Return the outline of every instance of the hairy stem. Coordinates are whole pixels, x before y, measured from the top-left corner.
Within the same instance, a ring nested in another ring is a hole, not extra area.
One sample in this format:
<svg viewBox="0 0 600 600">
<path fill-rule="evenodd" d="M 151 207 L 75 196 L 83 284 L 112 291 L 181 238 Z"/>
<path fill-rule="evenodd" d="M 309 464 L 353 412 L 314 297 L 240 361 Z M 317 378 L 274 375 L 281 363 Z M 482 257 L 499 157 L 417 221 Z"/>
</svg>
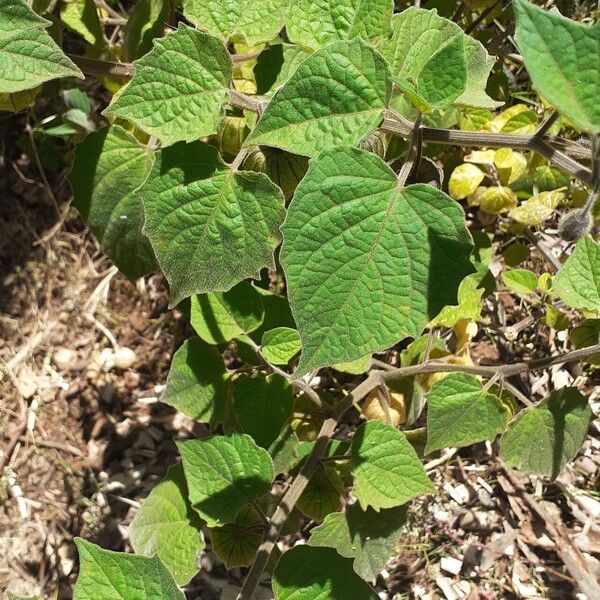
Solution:
<svg viewBox="0 0 600 600">
<path fill-rule="evenodd" d="M 579 179 L 588 185 L 592 186 L 592 176 L 591 171 L 568 155 L 569 149 L 573 150 L 573 154 L 581 155 L 581 147 L 576 143 L 566 140 L 559 140 L 537 133 L 530 135 L 524 135 L 466 131 L 421 127 L 420 132 L 423 143 L 430 142 L 445 145 L 453 145 L 467 147 L 483 147 L 494 148 L 507 147 L 523 151 L 532 150 L 545 157 L 548 161 L 568 174 Z M 112 76 L 131 79 L 135 71 L 134 65 L 127 63 L 118 63 L 92 59 L 76 55 L 68 54 L 69 58 L 85 73 L 96 76 Z M 390 112 L 379 127 L 382 131 L 410 139 L 414 129 L 414 124 L 401 116 Z M 229 102 L 233 106 L 261 114 L 269 102 L 259 97 L 247 95 L 232 89 L 229 93 Z M 568 153 L 564 153 L 553 147 L 552 142 L 560 143 Z"/>
</svg>

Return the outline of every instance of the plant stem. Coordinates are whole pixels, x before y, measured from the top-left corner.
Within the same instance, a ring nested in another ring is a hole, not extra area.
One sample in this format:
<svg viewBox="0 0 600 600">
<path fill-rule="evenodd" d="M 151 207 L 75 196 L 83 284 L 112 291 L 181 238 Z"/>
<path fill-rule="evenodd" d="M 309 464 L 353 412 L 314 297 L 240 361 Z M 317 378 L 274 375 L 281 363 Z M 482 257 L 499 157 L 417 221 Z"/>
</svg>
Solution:
<svg viewBox="0 0 600 600">
<path fill-rule="evenodd" d="M 551 146 L 553 141 L 564 145 L 568 152 L 570 148 L 579 151 L 579 145 L 567 140 L 556 139 L 536 133 L 528 135 L 477 132 L 421 127 L 422 141 L 446 145 L 453 145 L 467 147 L 483 147 L 494 148 L 509 147 L 515 150 L 528 151 L 536 151 L 552 164 L 588 185 L 592 186 L 592 175 L 590 170 L 566 154 Z M 97 76 L 111 76 L 129 78 L 133 76 L 135 69 L 133 65 L 128 63 L 117 63 L 93 59 L 76 55 L 68 54 L 69 58 L 85 73 Z M 410 139 L 414 129 L 414 124 L 401 116 L 390 112 L 379 127 L 382 131 Z M 230 88 L 229 93 L 229 102 L 233 106 L 261 114 L 267 105 L 267 101 L 256 96 L 251 96 Z"/>
</svg>

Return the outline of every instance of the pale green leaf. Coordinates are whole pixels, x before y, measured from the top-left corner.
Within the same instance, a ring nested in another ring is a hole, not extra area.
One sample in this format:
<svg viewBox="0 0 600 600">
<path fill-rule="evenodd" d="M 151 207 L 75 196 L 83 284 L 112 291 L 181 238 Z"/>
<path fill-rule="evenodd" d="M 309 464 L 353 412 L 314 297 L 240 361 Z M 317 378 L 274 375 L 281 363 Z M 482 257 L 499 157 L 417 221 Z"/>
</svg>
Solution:
<svg viewBox="0 0 600 600">
<path fill-rule="evenodd" d="M 249 333 L 261 326 L 264 316 L 264 306 L 260 295 L 254 286 L 247 282 L 241 282 L 230 290 L 223 293 L 210 293 L 192 296 L 190 314 L 191 325 L 202 339 L 211 344 L 219 344 L 228 342 L 238 336 Z"/>
<path fill-rule="evenodd" d="M 183 9 L 185 17 L 201 28 L 225 41 L 231 38 L 237 41 L 244 40 L 251 46 L 268 41 L 275 37 L 283 27 L 288 0 L 183 0 Z"/>
<path fill-rule="evenodd" d="M 578 243 L 573 253 L 567 260 L 565 264 L 555 277 L 553 283 L 553 291 L 568 305 L 577 309 L 591 311 L 600 314 L 600 245 L 590 238 L 584 237 Z"/>
<path fill-rule="evenodd" d="M 226 49 L 218 39 L 181 24 L 178 29 L 162 38 L 156 39 L 150 52 L 134 62 L 136 74 L 104 112 L 107 116 L 123 118 L 130 121 L 143 131 L 158 138 L 165 147 L 179 141 L 191 141 L 217 132 L 223 104 L 232 75 L 232 64 Z"/>
<path fill-rule="evenodd" d="M 427 395 L 427 445 L 424 452 L 428 453 L 447 447 L 461 447 L 485 440 L 493 440 L 497 434 L 504 430 L 509 416 L 506 407 L 499 398 L 488 392 L 483 391 L 481 382 L 474 376 L 458 373 L 452 373 L 434 383 Z"/>
<path fill-rule="evenodd" d="M 488 77 L 494 61 L 479 42 L 465 35 L 461 28 L 453 22 L 438 15 L 436 11 L 412 7 L 393 16 L 391 23 L 392 35 L 381 44 L 380 50 L 391 66 L 393 76 L 414 83 L 419 93 L 418 80 L 422 72 L 426 72 L 427 86 L 430 96 L 438 106 L 443 106 L 450 102 L 470 106 L 486 108 L 494 108 L 500 104 L 487 96 L 485 92 Z M 450 69 L 444 72 L 444 64 L 450 65 Z M 440 78 L 436 90 L 436 75 Z"/>
<path fill-rule="evenodd" d="M 257 446 L 250 436 L 243 434 L 231 434 L 227 436 L 217 436 L 206 439 L 178 442 L 189 491 L 189 498 L 194 508 L 210 527 L 219 526 L 234 521 L 240 510 L 247 504 L 270 491 L 274 475 L 273 462 L 266 450 Z"/>
<path fill-rule="evenodd" d="M 227 569 L 240 566 L 249 566 L 255 558 L 264 536 L 264 522 L 254 507 L 248 506 L 241 510 L 234 522 L 220 527 L 209 528 L 212 549 L 223 561 Z"/>
<path fill-rule="evenodd" d="M 358 359 L 351 361 L 347 362 L 337 363 L 331 366 L 336 370 L 345 373 L 354 374 L 354 375 L 366 373 L 369 369 L 371 364 L 371 355 L 369 354 Z"/>
<path fill-rule="evenodd" d="M 185 600 L 184 594 L 178 587 L 172 576 L 158 556 L 148 557 L 105 550 L 80 538 L 76 538 L 75 542 L 79 553 L 79 574 L 74 593 L 74 600 L 157 600 Z"/>
<path fill-rule="evenodd" d="M 244 171 L 236 173 L 220 164 L 216 149 L 200 141 L 189 144 L 180 144 L 164 149 L 158 153 L 153 169 L 144 184 L 137 192 L 143 200 L 146 219 L 144 233 L 149 237 L 159 263 L 169 282 L 172 306 L 191 294 L 213 291 L 226 291 L 247 277 L 257 277 L 261 268 L 273 266 L 273 252 L 281 238 L 279 227 L 284 217 L 284 199 L 282 193 L 264 174 Z"/>
<path fill-rule="evenodd" d="M 148 239 L 142 234 L 143 218 L 143 209 L 140 197 L 133 193 L 144 181 L 153 163 L 153 153 L 130 133 L 121 127 L 114 125 L 89 134 L 82 143 L 76 146 L 73 167 L 69 177 L 74 196 L 73 203 L 98 240 L 102 248 L 120 270 L 132 281 L 156 269 L 156 261 Z"/>
<path fill-rule="evenodd" d="M 448 185 L 449 195 L 456 200 L 461 200 L 474 193 L 483 181 L 485 177 L 485 173 L 478 167 L 474 164 L 470 163 L 463 163 L 454 169 L 450 177 Z"/>
<path fill-rule="evenodd" d="M 92 45 L 99 46 L 104 43 L 104 39 L 100 22 L 96 6 L 93 0 L 66 0 L 61 4 L 60 14 L 61 20 L 68 28 L 77 33 L 87 42 Z"/>
<path fill-rule="evenodd" d="M 534 294 L 538 287 L 538 276 L 533 272 L 526 269 L 512 269 L 502 273 L 502 278 L 507 288 L 512 292 L 516 294 Z"/>
<path fill-rule="evenodd" d="M 385 565 L 396 552 L 396 547 L 401 529 L 406 519 L 406 510 L 404 506 L 396 508 L 382 510 L 377 512 L 372 509 L 362 510 L 357 503 L 347 507 L 345 513 L 340 512 L 329 514 L 321 524 L 312 530 L 309 542 L 311 546 L 326 547 L 334 548 L 342 557 L 354 559 L 353 566 L 354 570 L 364 581 L 374 581 Z"/>
<path fill-rule="evenodd" d="M 405 435 L 394 427 L 377 421 L 370 421 L 359 427 L 352 440 L 351 453 L 355 485 L 353 491 L 364 511 L 370 506 L 376 510 L 397 507 L 422 494 L 429 493 L 434 489 L 421 464 L 414 449 L 407 440 Z"/>
<path fill-rule="evenodd" d="M 586 436 L 592 414 L 588 401 L 576 388 L 563 388 L 554 392 L 535 407 L 528 407 L 518 414 L 510 423 L 500 442 L 500 455 L 510 466 L 528 472 L 555 478 L 563 469 L 568 461 L 573 459 L 580 448 Z"/>
<path fill-rule="evenodd" d="M 42 600 L 40 596 L 23 596 L 15 594 L 9 591 L 7 594 L 8 600 Z"/>
<path fill-rule="evenodd" d="M 262 144 L 281 148 L 297 154 L 315 156 L 324 148 L 356 144 L 379 125 L 390 96 L 391 88 L 387 63 L 375 50 L 360 40 L 335 42 L 317 51 L 302 62 L 287 82 L 275 95 L 253 131 L 246 140 L 246 145 Z"/>
<path fill-rule="evenodd" d="M 275 373 L 267 377 L 259 375 L 253 378 L 247 377 L 237 381 L 234 390 L 234 412 L 237 420 L 243 431 L 251 436 L 260 447 L 269 448 L 278 436 L 283 426 L 292 417 L 293 403 L 293 389 L 287 380 Z"/>
<path fill-rule="evenodd" d="M 389 24 L 393 11 L 393 0 L 296 0 L 291 2 L 288 13 L 287 26 L 287 32 L 291 41 L 302 46 L 316 50 L 320 47 L 335 41 L 358 37 L 366 40 L 379 37 L 389 30 Z"/>
<path fill-rule="evenodd" d="M 178 464 L 170 468 L 160 483 L 154 488 L 143 502 L 129 528 L 129 537 L 134 550 L 138 554 L 151 557 L 157 555 L 169 570 L 178 584 L 183 585 L 189 582 L 199 569 L 199 553 L 205 547 L 201 530 L 202 522 L 189 503 L 187 487 L 182 466 Z"/>
<path fill-rule="evenodd" d="M 553 215 L 554 211 L 565 199 L 564 191 L 558 190 L 541 192 L 533 196 L 523 203 L 510 211 L 508 216 L 520 223 L 530 226 L 540 225 L 547 220 Z"/>
<path fill-rule="evenodd" d="M 481 317 L 483 288 L 478 287 L 477 279 L 473 276 L 468 276 L 460 283 L 457 296 L 458 304 L 451 306 L 445 306 L 435 319 L 431 323 L 432 326 L 454 327 L 459 321 L 463 320 L 478 321 Z"/>
<path fill-rule="evenodd" d="M 190 338 L 174 353 L 165 388 L 160 400 L 194 419 L 214 426 L 224 421 L 229 411 L 229 398 L 230 394 L 227 374 L 223 360 L 216 348 L 208 345 L 199 338 Z"/>
<path fill-rule="evenodd" d="M 264 357 L 268 362 L 277 365 L 286 365 L 301 349 L 301 343 L 299 333 L 294 329 L 284 327 L 280 327 L 265 332 L 262 337 L 261 346 L 261 350 Z"/>
<path fill-rule="evenodd" d="M 555 12 L 548 12 L 532 4 L 527 0 L 513 0 L 517 25 L 516 40 L 535 89 L 547 100 L 578 126 L 589 133 L 600 133 L 600 104 L 597 100 L 600 94 L 600 22 L 591 26 L 571 20 Z"/>
<path fill-rule="evenodd" d="M 13 93 L 34 88 L 42 83 L 56 78 L 73 76 L 83 79 L 83 75 L 79 69 L 62 51 L 45 30 L 51 22 L 36 15 L 24 0 L 0 0 L 0 93 Z"/>
<path fill-rule="evenodd" d="M 281 258 L 287 281 L 290 302 L 302 341 L 303 351 L 295 377 L 313 369 L 338 363 L 352 361 L 389 347 L 405 337 L 419 335 L 426 323 L 446 305 L 455 303 L 458 284 L 472 269 L 469 259 L 472 243 L 466 227 L 462 208 L 442 192 L 430 186 L 419 184 L 398 190 L 395 174 L 381 159 L 372 153 L 356 149 L 341 148 L 325 151 L 317 158 L 312 160 L 307 174 L 298 187 L 283 227 L 284 239 Z"/>
<path fill-rule="evenodd" d="M 334 549 L 299 545 L 284 553 L 280 559 L 273 575 L 273 590 L 276 600 L 379 600 L 376 592 L 353 571 L 352 560 L 341 557 Z"/>
</svg>

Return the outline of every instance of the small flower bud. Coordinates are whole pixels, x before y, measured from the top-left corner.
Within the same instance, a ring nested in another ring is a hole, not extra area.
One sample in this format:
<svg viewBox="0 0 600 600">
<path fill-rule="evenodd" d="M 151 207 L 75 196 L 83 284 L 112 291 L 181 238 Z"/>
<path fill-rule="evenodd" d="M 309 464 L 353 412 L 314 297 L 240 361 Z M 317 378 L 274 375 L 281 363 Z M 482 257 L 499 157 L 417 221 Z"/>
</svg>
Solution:
<svg viewBox="0 0 600 600">
<path fill-rule="evenodd" d="M 591 230 L 592 222 L 590 211 L 585 209 L 578 209 L 572 211 L 561 218 L 558 228 L 559 234 L 563 240 L 571 242 L 576 241 L 585 235 Z"/>
</svg>

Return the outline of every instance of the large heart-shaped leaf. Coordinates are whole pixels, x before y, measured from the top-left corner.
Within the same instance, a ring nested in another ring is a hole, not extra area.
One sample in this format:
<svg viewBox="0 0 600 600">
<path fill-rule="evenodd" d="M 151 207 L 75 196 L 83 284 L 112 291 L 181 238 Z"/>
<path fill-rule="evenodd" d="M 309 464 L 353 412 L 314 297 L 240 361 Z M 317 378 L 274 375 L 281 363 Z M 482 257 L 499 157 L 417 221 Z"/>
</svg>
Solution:
<svg viewBox="0 0 600 600">
<path fill-rule="evenodd" d="M 355 360 L 389 347 L 405 337 L 419 335 L 426 323 L 446 305 L 455 304 L 457 288 L 462 280 L 472 269 L 469 257 L 472 245 L 461 207 L 442 192 L 431 186 L 419 184 L 399 189 L 395 175 L 382 159 L 371 153 L 357 149 L 339 148 L 325 151 L 311 162 L 308 173 L 298 187 L 282 229 L 285 236 L 280 258 L 286 275 L 290 302 L 302 341 L 302 355 L 295 375 L 299 376 L 315 368 Z"/>
</svg>

